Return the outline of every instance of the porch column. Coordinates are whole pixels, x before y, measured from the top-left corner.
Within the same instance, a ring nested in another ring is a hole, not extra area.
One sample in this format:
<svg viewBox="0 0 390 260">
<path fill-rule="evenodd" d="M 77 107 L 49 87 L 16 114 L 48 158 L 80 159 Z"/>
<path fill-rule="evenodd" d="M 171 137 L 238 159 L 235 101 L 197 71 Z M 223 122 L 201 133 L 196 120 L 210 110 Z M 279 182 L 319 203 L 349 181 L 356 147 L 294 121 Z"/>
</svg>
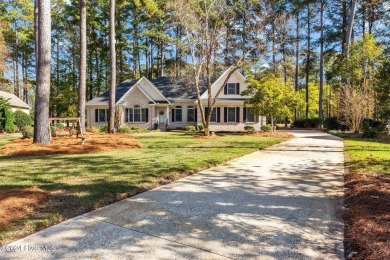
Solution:
<svg viewBox="0 0 390 260">
<path fill-rule="evenodd" d="M 169 128 L 170 126 L 170 122 L 169 124 L 170 120 L 169 122 L 170 117 L 169 112 L 169 105 L 168 107 L 167 105 L 166 110 L 167 119 L 166 124 Z"/>
</svg>

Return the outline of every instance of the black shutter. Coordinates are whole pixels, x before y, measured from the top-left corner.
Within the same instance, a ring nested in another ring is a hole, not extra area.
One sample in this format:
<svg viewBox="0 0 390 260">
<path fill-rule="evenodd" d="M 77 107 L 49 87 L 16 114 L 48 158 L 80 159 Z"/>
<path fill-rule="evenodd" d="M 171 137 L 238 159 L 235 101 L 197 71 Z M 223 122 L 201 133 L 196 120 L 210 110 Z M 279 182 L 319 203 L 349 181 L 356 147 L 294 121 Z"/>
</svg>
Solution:
<svg viewBox="0 0 390 260">
<path fill-rule="evenodd" d="M 224 95 L 227 95 L 227 84 L 225 84 L 224 91 Z"/>
<path fill-rule="evenodd" d="M 220 115 L 221 117 L 220 113 L 221 115 L 220 107 L 215 108 L 217 109 L 216 113 L 217 111 L 217 122 L 220 122 Z"/>
<path fill-rule="evenodd" d="M 127 124 L 128 120 L 128 114 L 129 112 L 127 108 L 125 110 L 125 121 Z"/>
<path fill-rule="evenodd" d="M 97 109 L 95 109 L 95 122 L 99 122 L 99 110 Z"/>
<path fill-rule="evenodd" d="M 224 122 L 227 122 L 227 107 L 224 107 Z"/>
<path fill-rule="evenodd" d="M 238 106 L 236 109 L 236 122 L 240 122 L 240 109 Z"/>
<path fill-rule="evenodd" d="M 195 117 L 194 122 L 195 122 L 199 121 L 197 119 L 197 107 L 195 107 L 194 111 L 195 109 Z"/>
<path fill-rule="evenodd" d="M 146 122 L 150 121 L 148 119 L 149 115 L 148 112 L 148 108 L 146 108 L 144 109 L 145 117 L 145 122 Z"/>
<path fill-rule="evenodd" d="M 239 95 L 240 93 L 240 83 L 236 83 L 236 94 Z"/>
<path fill-rule="evenodd" d="M 110 122 L 110 112 L 107 108 L 105 111 L 106 115 L 106 122 Z"/>
<path fill-rule="evenodd" d="M 173 107 L 172 112 L 172 117 L 171 121 L 174 122 L 175 122 L 175 112 L 174 114 L 175 109 Z"/>
<path fill-rule="evenodd" d="M 247 118 L 247 113 L 248 107 L 244 107 L 243 110 L 243 122 L 246 122 Z"/>
<path fill-rule="evenodd" d="M 205 118 L 207 118 L 208 112 L 208 107 L 206 107 L 204 108 Z"/>
</svg>

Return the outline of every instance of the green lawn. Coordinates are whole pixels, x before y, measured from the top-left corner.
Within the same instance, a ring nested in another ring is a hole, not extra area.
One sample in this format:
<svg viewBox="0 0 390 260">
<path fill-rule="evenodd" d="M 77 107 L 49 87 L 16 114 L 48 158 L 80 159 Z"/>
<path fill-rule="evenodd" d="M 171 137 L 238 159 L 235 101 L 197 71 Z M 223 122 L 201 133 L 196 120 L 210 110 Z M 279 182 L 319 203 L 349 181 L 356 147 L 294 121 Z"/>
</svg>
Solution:
<svg viewBox="0 0 390 260">
<path fill-rule="evenodd" d="M 46 190 L 53 191 L 53 200 L 57 200 L 56 207 L 42 210 L 39 216 L 31 216 L 25 219 L 19 230 L 29 225 L 28 234 L 38 229 L 53 223 L 52 219 L 64 219 L 96 208 L 110 203 L 122 197 L 155 187 L 167 180 L 175 179 L 175 173 L 186 174 L 218 164 L 285 140 L 286 139 L 252 136 L 246 136 L 227 134 L 217 139 L 195 139 L 193 135 L 182 132 L 158 133 L 149 133 L 135 134 L 136 138 L 144 145 L 138 149 L 79 155 L 62 155 L 39 157 L 28 157 L 0 156 L 0 191 L 31 186 L 37 186 Z M 8 235 L 13 230 L 0 231 L 0 241 Z M 11 137 L 6 140 L 1 140 L 1 144 L 11 140 Z"/>
<path fill-rule="evenodd" d="M 12 134 L 0 135 L 0 148 L 5 144 L 13 140 L 15 140 L 21 138 L 22 136 L 22 135 L 18 133 L 16 134 Z"/>
<path fill-rule="evenodd" d="M 350 166 L 352 170 L 363 173 L 380 174 L 390 175 L 390 144 L 380 141 L 372 139 L 366 139 L 350 138 L 346 137 L 345 142 L 346 162 L 348 166 Z"/>
</svg>

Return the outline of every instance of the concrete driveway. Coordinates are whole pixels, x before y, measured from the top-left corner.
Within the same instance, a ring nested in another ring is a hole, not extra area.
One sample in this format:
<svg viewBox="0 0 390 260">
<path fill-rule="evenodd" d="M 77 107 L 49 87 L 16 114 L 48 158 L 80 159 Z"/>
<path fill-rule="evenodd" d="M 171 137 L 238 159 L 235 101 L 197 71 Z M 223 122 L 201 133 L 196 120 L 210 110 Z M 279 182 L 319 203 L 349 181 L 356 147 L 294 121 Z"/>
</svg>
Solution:
<svg viewBox="0 0 390 260">
<path fill-rule="evenodd" d="M 343 259 L 343 222 L 340 216 L 342 199 L 343 169 L 343 143 L 341 139 L 321 132 L 311 131 L 291 131 L 297 138 L 248 155 L 188 177 L 162 187 L 110 205 L 95 211 L 79 216 L 15 242 L 0 250 L 0 258 L 6 259 L 184 259 Z M 15 251 L 5 253 L 6 249 Z"/>
</svg>

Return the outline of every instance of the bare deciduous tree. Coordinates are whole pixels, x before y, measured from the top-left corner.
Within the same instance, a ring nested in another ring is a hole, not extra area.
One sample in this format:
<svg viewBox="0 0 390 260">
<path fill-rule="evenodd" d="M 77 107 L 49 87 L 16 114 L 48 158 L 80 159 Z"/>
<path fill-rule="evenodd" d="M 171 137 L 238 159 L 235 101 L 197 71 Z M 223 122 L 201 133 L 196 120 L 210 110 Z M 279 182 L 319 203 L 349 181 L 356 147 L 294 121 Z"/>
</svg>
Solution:
<svg viewBox="0 0 390 260">
<path fill-rule="evenodd" d="M 254 5 L 250 7 L 251 11 L 242 16 L 243 20 L 239 23 L 235 24 L 235 29 L 241 32 L 240 35 L 246 37 L 237 37 L 234 41 L 234 53 L 229 53 L 232 64 L 224 80 L 214 93 L 212 93 L 212 75 L 214 63 L 223 60 L 222 55 L 226 50 L 227 24 L 232 21 L 234 15 L 231 7 L 223 0 L 204 1 L 194 2 L 183 0 L 176 0 L 171 3 L 170 7 L 173 11 L 174 17 L 183 30 L 188 52 L 191 57 L 192 76 L 194 81 L 196 96 L 202 120 L 205 130 L 205 135 L 209 135 L 209 129 L 212 111 L 214 107 L 218 97 L 222 92 L 226 84 L 233 73 L 255 59 L 259 59 L 266 47 L 264 40 L 264 19 L 260 12 L 253 11 Z M 201 97 L 201 89 L 205 85 L 208 93 L 207 100 L 207 114 L 203 107 Z M 245 5 L 250 5 L 246 1 Z"/>
<path fill-rule="evenodd" d="M 367 113 L 367 108 L 372 104 L 374 99 L 371 91 L 365 90 L 354 89 L 347 85 L 343 85 L 340 90 L 340 105 L 339 109 L 340 113 L 339 117 L 340 123 L 348 127 L 351 132 L 358 133 L 361 131 L 363 123 L 364 118 L 368 117 Z"/>
</svg>

